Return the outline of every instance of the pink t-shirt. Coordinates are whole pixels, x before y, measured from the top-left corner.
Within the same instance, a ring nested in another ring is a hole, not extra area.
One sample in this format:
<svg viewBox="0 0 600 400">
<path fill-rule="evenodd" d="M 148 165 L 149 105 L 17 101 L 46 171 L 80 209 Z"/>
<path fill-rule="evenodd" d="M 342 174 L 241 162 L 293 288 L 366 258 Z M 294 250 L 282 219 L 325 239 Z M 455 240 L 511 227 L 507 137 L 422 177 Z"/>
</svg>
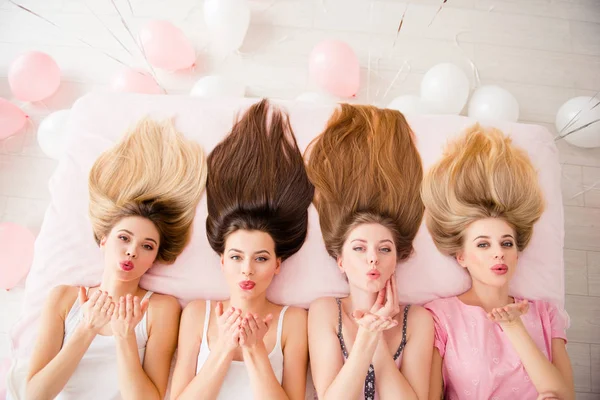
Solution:
<svg viewBox="0 0 600 400">
<path fill-rule="evenodd" d="M 444 383 L 445 399 L 490 399 L 494 400 L 509 399 L 536 399 L 538 394 L 513 347 L 498 324 L 488 320 L 485 312 L 482 308 L 465 304 L 456 297 L 434 300 L 424 306 L 433 314 L 435 325 L 435 345 L 443 358 L 442 370 Z M 529 311 L 521 317 L 528 332 L 538 347 L 548 359 L 552 362 L 551 338 L 560 338 L 566 341 L 565 322 L 555 307 L 545 301 L 530 301 Z"/>
</svg>

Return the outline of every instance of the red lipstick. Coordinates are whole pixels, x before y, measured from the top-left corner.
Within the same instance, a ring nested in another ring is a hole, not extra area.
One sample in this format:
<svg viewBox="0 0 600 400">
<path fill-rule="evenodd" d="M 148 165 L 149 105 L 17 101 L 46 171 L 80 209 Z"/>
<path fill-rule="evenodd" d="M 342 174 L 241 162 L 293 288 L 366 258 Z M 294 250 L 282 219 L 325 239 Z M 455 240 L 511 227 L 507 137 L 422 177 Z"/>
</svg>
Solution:
<svg viewBox="0 0 600 400">
<path fill-rule="evenodd" d="M 492 272 L 498 275 L 503 275 L 507 273 L 508 271 L 508 266 L 505 264 L 499 264 L 495 265 L 491 268 Z"/>
<path fill-rule="evenodd" d="M 254 282 L 250 280 L 245 280 L 247 281 L 243 281 L 239 282 L 239 285 L 242 290 L 252 290 L 255 286 L 255 282 Z"/>
<path fill-rule="evenodd" d="M 134 269 L 134 265 L 133 262 L 129 261 L 124 261 L 120 263 L 120 266 L 122 270 L 128 272 Z"/>
</svg>

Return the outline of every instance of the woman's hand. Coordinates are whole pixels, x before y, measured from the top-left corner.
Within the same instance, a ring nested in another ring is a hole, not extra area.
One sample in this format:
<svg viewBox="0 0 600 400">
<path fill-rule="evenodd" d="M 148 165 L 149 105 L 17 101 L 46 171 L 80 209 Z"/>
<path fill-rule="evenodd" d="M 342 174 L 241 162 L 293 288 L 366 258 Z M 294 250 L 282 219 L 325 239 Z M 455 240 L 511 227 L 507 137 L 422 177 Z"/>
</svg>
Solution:
<svg viewBox="0 0 600 400">
<path fill-rule="evenodd" d="M 88 299 L 85 287 L 80 287 L 79 294 L 79 300 L 83 313 L 83 317 L 80 323 L 87 329 L 89 329 L 95 333 L 98 333 L 106 324 L 110 322 L 112 316 L 115 309 L 115 305 L 112 301 L 112 297 L 107 294 L 109 293 L 98 290 Z"/>
<path fill-rule="evenodd" d="M 370 332 L 381 332 L 385 330 L 390 329 L 398 325 L 398 322 L 391 317 L 381 316 L 370 312 L 366 312 L 361 310 L 355 310 L 352 315 L 355 321 L 359 326 L 365 329 Z"/>
<path fill-rule="evenodd" d="M 130 335 L 134 335 L 136 326 L 140 322 L 148 308 L 149 299 L 145 299 L 141 303 L 139 298 L 128 293 L 125 297 L 121 296 L 117 307 L 112 317 L 111 324 L 113 335 L 117 338 L 126 338 Z"/>
<path fill-rule="evenodd" d="M 239 346 L 241 318 L 241 310 L 231 307 L 224 312 L 222 302 L 218 302 L 215 308 L 215 313 L 217 320 L 219 343 L 226 352 L 230 352 L 234 350 Z M 207 338 L 203 338 L 203 340 L 207 340 Z"/>
<path fill-rule="evenodd" d="M 388 317 L 393 318 L 400 312 L 400 308 L 398 302 L 395 278 L 395 274 L 393 274 L 386 283 L 385 287 L 379 291 L 376 301 L 369 313 L 384 317 Z"/>
<path fill-rule="evenodd" d="M 491 321 L 499 324 L 503 327 L 507 327 L 521 322 L 520 317 L 528 312 L 529 304 L 527 300 L 522 301 L 507 305 L 503 307 L 493 309 L 487 314 L 487 318 Z"/>
<path fill-rule="evenodd" d="M 240 346 L 245 347 L 253 347 L 259 344 L 264 344 L 263 340 L 266 333 L 268 332 L 270 324 L 272 320 L 272 314 L 268 314 L 264 319 L 255 314 L 248 313 L 242 320 L 240 331 Z"/>
</svg>

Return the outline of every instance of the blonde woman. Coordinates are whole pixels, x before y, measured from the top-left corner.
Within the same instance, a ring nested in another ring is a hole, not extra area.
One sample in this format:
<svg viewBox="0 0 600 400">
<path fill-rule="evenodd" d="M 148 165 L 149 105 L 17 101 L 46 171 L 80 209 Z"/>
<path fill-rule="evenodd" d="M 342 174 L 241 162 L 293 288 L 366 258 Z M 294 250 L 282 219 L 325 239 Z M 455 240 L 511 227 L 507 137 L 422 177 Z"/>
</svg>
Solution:
<svg viewBox="0 0 600 400">
<path fill-rule="evenodd" d="M 543 301 L 535 301 L 509 295 L 509 284 L 517 268 L 519 255 L 527 246 L 532 236 L 534 226 L 543 212 L 544 204 L 536 173 L 526 153 L 511 144 L 511 140 L 495 129 L 484 129 L 476 125 L 449 146 L 441 160 L 431 168 L 423 182 L 422 195 L 426 208 L 426 222 L 435 244 L 442 253 L 456 258 L 457 262 L 468 271 L 472 279 L 472 288 L 459 296 L 433 301 L 425 306 L 433 313 L 435 324 L 435 347 L 432 366 L 431 399 L 524 399 L 547 398 L 574 399 L 572 370 L 566 348 L 565 323 L 555 306 Z"/>
<path fill-rule="evenodd" d="M 391 110 L 383 110 L 370 106 L 357 106 L 342 104 L 330 119 L 325 130 L 309 147 L 307 170 L 316 192 L 314 203 L 319 214 L 320 224 L 326 249 L 349 282 L 350 294 L 344 298 L 320 298 L 310 305 L 308 329 L 311 370 L 315 387 L 320 399 L 426 399 L 428 394 L 430 365 L 433 341 L 433 322 L 428 312 L 420 306 L 399 305 L 395 280 L 396 267 L 409 258 L 413 250 L 412 244 L 421 222 L 424 209 L 419 193 L 422 167 L 411 130 L 401 113 Z"/>
<path fill-rule="evenodd" d="M 184 249 L 191 235 L 191 225 L 206 179 L 206 165 L 203 153 L 198 145 L 183 138 L 170 123 L 160 124 L 144 119 L 114 147 L 103 153 L 92 167 L 89 178 L 90 214 L 95 239 L 104 253 L 104 269 L 100 286 L 89 288 L 60 285 L 53 289 L 48 297 L 42 316 L 41 328 L 31 360 L 26 387 L 26 397 L 32 399 L 163 399 L 166 391 L 171 361 L 177 341 L 180 306 L 175 298 L 147 291 L 139 287 L 140 278 L 157 262 L 172 263 Z"/>
</svg>

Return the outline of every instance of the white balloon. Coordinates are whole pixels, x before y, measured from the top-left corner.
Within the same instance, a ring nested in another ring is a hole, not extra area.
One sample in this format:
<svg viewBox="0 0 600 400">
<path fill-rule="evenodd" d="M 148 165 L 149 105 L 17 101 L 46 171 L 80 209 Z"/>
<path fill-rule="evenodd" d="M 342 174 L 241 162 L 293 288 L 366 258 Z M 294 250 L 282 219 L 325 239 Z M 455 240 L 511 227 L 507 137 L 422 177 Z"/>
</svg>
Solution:
<svg viewBox="0 0 600 400">
<path fill-rule="evenodd" d="M 49 157 L 58 160 L 64 155 L 66 148 L 66 126 L 70 114 L 70 110 L 60 110 L 50 114 L 43 120 L 39 126 L 37 134 L 38 143 L 43 152 Z"/>
<path fill-rule="evenodd" d="M 204 19 L 212 40 L 217 46 L 221 50 L 228 53 L 239 49 L 243 42 L 250 23 L 250 11 L 247 0 L 206 0 L 204 3 Z"/>
<path fill-rule="evenodd" d="M 494 85 L 480 86 L 473 94 L 469 102 L 468 111 L 468 116 L 477 119 L 484 119 L 503 120 L 512 122 L 516 122 L 519 117 L 519 104 L 513 95 L 505 89 Z"/>
<path fill-rule="evenodd" d="M 387 107 L 388 109 L 392 109 L 397 110 L 405 114 L 426 114 L 430 112 L 430 108 L 427 103 L 417 96 L 411 95 L 403 95 L 395 98 Z"/>
<path fill-rule="evenodd" d="M 322 104 L 332 104 L 336 103 L 335 99 L 334 99 L 326 94 L 315 92 L 304 92 L 296 97 L 296 101 L 309 103 Z"/>
<path fill-rule="evenodd" d="M 421 83 L 420 96 L 422 100 L 430 104 L 433 112 L 444 114 L 457 114 L 461 112 L 468 98 L 470 89 L 469 81 L 462 69 L 455 65 L 450 63 L 442 63 L 431 68 L 425 75 Z"/>
<path fill-rule="evenodd" d="M 244 85 L 234 79 L 229 78 L 221 75 L 211 75 L 202 78 L 196 82 L 189 95 L 199 97 L 209 97 L 213 98 L 226 97 L 244 97 L 246 89 Z"/>
<path fill-rule="evenodd" d="M 565 136 L 564 140 L 573 145 L 578 147 L 589 148 L 600 147 L 600 99 L 597 97 L 582 96 L 570 99 L 561 106 L 557 114 L 555 124 L 560 136 Z M 586 128 L 578 129 L 584 126 Z M 570 134 L 568 133 L 578 130 Z"/>
</svg>

